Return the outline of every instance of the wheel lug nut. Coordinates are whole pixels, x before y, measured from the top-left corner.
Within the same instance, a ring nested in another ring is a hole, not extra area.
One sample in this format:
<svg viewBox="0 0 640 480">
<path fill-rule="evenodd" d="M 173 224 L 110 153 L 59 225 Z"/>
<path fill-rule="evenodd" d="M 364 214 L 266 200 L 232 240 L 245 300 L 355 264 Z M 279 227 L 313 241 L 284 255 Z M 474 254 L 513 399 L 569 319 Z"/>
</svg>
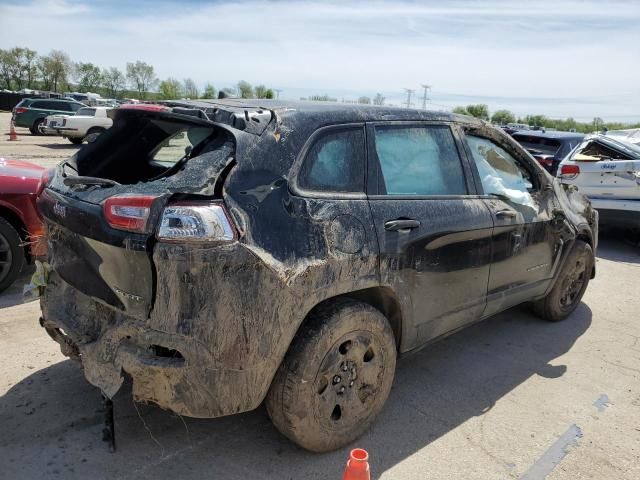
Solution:
<svg viewBox="0 0 640 480">
<path fill-rule="evenodd" d="M 335 375 L 333 379 L 333 383 L 334 385 L 340 383 L 341 381 L 341 377 L 339 375 Z"/>
</svg>

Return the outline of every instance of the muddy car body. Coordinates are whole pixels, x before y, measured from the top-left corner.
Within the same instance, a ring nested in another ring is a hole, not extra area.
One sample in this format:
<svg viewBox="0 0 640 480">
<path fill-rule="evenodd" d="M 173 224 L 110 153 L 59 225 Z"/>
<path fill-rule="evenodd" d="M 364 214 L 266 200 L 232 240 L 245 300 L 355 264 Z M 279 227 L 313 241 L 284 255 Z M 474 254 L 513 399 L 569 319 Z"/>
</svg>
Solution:
<svg viewBox="0 0 640 480">
<path fill-rule="evenodd" d="M 569 194 L 507 135 L 478 120 L 449 114 L 392 108 L 230 100 L 116 108 L 113 128 L 58 167 L 38 202 L 48 227 L 50 275 L 42 301 L 43 325 L 67 355 L 81 358 L 86 378 L 110 397 L 121 387 L 124 371 L 133 378 L 133 397 L 192 417 L 215 417 L 255 409 L 267 396 L 267 408 L 278 429 L 308 449 L 320 451 L 336 448 L 363 433 L 383 405 L 392 383 L 396 356 L 416 349 L 435 339 L 524 301 L 537 300 L 542 314 L 557 321 L 574 309 L 592 273 L 593 259 L 586 255 L 567 310 L 550 312 L 547 299 L 568 287 L 566 271 L 578 244 L 592 253 L 597 243 L 597 217 L 581 194 Z M 486 151 L 491 161 L 518 161 L 531 185 L 526 191 L 483 192 L 483 178 L 473 159 Z M 422 183 L 403 179 L 402 157 L 420 160 L 424 155 L 452 166 Z M 206 211 L 216 228 L 215 240 L 166 234 L 189 223 L 188 235 L 206 226 L 177 218 L 187 213 L 195 217 Z M 187 138 L 190 143 L 175 163 L 161 166 L 155 159 L 166 148 L 183 151 L 174 141 Z"/>
</svg>

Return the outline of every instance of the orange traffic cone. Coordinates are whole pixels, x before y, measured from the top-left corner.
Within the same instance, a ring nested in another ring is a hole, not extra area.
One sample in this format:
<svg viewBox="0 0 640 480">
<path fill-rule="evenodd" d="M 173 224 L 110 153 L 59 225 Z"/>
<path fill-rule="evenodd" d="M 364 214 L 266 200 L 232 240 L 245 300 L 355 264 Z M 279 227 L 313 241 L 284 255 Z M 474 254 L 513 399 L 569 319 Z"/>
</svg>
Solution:
<svg viewBox="0 0 640 480">
<path fill-rule="evenodd" d="M 12 141 L 18 141 L 17 133 L 16 132 L 13 121 L 11 121 L 10 124 L 10 135 L 9 140 Z"/>
<path fill-rule="evenodd" d="M 362 449 L 353 449 L 350 453 L 350 457 L 347 463 L 342 480 L 370 480 L 370 471 L 368 461 L 368 454 L 366 450 Z"/>
</svg>

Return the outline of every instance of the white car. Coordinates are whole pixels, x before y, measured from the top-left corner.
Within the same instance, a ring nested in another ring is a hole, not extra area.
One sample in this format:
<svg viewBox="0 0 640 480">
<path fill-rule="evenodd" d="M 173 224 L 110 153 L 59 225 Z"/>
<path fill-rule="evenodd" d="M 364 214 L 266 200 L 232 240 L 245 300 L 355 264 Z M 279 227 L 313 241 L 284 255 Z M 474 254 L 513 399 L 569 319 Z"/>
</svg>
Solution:
<svg viewBox="0 0 640 480">
<path fill-rule="evenodd" d="M 558 176 L 563 184 L 575 186 L 590 199 L 593 207 L 598 210 L 601 224 L 622 227 L 634 230 L 640 230 L 640 146 L 603 135 L 592 135 L 585 138 L 560 164 Z"/>
<path fill-rule="evenodd" d="M 112 126 L 112 121 L 107 114 L 111 107 L 83 107 L 78 110 L 75 115 L 52 115 L 48 116 L 40 127 L 41 134 L 50 135 L 59 135 L 69 139 L 73 144 L 81 144 L 84 140 L 92 141 L 100 134 Z"/>
</svg>

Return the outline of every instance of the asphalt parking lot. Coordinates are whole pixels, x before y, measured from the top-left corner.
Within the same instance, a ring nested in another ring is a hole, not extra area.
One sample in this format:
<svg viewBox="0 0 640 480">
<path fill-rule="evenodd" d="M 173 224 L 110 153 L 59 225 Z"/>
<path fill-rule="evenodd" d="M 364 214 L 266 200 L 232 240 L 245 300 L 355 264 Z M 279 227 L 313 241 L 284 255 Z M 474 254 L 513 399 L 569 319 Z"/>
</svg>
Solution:
<svg viewBox="0 0 640 480">
<path fill-rule="evenodd" d="M 640 249 L 613 235 L 603 236 L 597 255 L 597 275 L 576 312 L 568 320 L 555 324 L 542 322 L 523 307 L 512 309 L 400 360 L 392 394 L 376 425 L 356 445 L 369 450 L 373 479 L 640 479 Z M 193 478 L 340 479 L 349 449 L 323 455 L 307 453 L 281 436 L 271 424 L 264 409 L 221 419 L 189 419 L 153 407 L 134 404 L 126 387 L 115 398 L 117 452 L 111 454 L 101 439 L 102 421 L 100 393 L 84 380 L 80 367 L 64 357 L 38 324 L 39 302 L 22 303 L 21 288 L 28 279 L 28 271 L 0 300 L 0 478 L 185 479 Z M 49 167 L 78 150 L 69 141 L 54 137 L 34 137 L 25 129 L 18 129 L 18 142 L 8 142 L 9 114 L 0 113 L 0 157 L 24 159 Z"/>
</svg>

